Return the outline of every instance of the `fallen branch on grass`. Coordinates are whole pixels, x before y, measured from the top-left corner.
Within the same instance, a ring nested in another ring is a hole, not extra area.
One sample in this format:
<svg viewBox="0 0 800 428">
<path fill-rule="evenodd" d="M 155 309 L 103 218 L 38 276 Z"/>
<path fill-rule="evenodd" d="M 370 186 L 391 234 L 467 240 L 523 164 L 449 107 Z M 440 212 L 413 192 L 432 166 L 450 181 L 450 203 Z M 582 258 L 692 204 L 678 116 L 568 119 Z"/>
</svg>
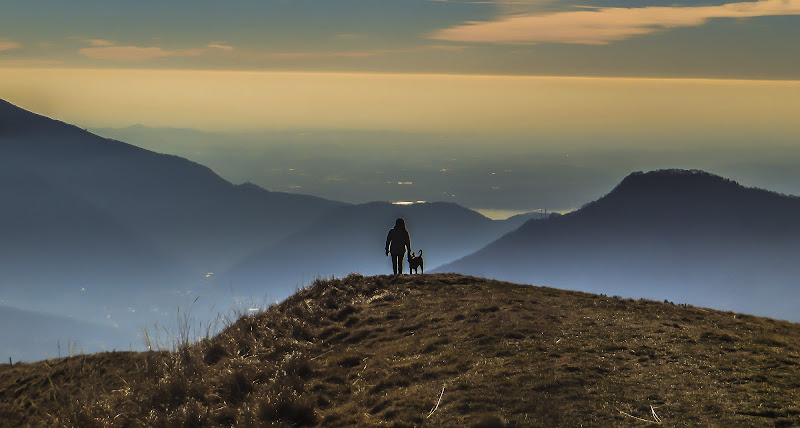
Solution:
<svg viewBox="0 0 800 428">
<path fill-rule="evenodd" d="M 661 418 L 656 414 L 655 409 L 651 404 L 650 406 L 652 415 L 655 422 L 660 423 L 662 422 Z"/>
<path fill-rule="evenodd" d="M 446 386 L 446 384 L 444 384 L 438 400 L 435 406 L 431 410 L 429 414 L 428 414 L 426 418 L 430 418 L 432 415 L 438 408 L 442 400 L 443 394 L 445 390 Z"/>
<path fill-rule="evenodd" d="M 637 420 L 643 422 L 650 424 L 660 425 L 662 423 L 661 418 L 656 415 L 653 407 L 651 405 L 651 410 L 654 416 L 655 421 L 654 419 L 653 421 L 645 419 L 632 415 L 621 410 L 617 409 L 621 414 L 626 416 Z"/>
</svg>

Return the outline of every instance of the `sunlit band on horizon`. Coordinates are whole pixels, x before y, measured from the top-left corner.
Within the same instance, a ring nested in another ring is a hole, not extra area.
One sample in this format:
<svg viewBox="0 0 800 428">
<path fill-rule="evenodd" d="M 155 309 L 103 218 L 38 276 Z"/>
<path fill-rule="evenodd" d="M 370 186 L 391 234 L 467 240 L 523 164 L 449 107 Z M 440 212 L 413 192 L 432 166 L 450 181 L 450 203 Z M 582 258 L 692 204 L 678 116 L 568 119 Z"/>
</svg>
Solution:
<svg viewBox="0 0 800 428">
<path fill-rule="evenodd" d="M 722 138 L 731 134 L 765 138 L 798 134 L 800 127 L 795 115 L 800 109 L 800 82 L 690 79 L 406 74 L 149 70 L 99 69 L 42 69 L 0 68 L 0 97 L 33 111 L 87 127 L 121 127 L 137 124 L 155 127 L 193 128 L 202 130 L 242 132 L 269 129 L 353 129 L 462 134 L 537 136 L 537 143 L 544 143 L 551 136 L 573 136 L 589 145 L 594 134 L 627 136 L 645 133 L 679 137 L 685 134 Z"/>
</svg>

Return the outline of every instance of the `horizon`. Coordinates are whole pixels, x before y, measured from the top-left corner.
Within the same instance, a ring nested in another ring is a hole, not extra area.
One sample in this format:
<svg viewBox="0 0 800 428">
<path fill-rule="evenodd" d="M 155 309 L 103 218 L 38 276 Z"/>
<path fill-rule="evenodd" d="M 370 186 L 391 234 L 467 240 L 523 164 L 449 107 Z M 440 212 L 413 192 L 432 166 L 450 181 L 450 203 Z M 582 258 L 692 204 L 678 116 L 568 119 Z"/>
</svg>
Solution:
<svg viewBox="0 0 800 428">
<path fill-rule="evenodd" d="M 792 53 L 800 41 L 800 2 L 775 0 L 629 4 L 619 0 L 488 1 L 420 0 L 376 4 L 366 0 L 244 2 L 221 8 L 212 1 L 175 1 L 168 5 L 132 4 L 116 0 L 99 5 L 83 0 L 66 5 L 53 0 L 34 2 L 10 2 L 0 19 L 0 97 L 29 110 L 90 129 L 115 129 L 108 137 L 122 136 L 118 130 L 138 123 L 150 128 L 182 128 L 222 134 L 229 142 L 203 137 L 193 146 L 190 138 L 156 133 L 130 136 L 127 142 L 161 152 L 180 155 L 210 167 L 234 183 L 251 181 L 265 188 L 356 202 L 371 200 L 451 200 L 478 210 L 515 212 L 571 209 L 602 195 L 601 191 L 631 172 L 669 167 L 709 170 L 749 185 L 800 195 L 797 112 L 800 108 L 800 59 Z M 309 178 L 289 179 L 274 166 L 258 168 L 284 152 L 283 164 L 300 163 L 321 151 L 329 167 L 306 162 Z M 416 183 L 401 189 L 379 186 L 379 171 L 393 175 L 387 181 Z M 438 170 L 467 171 L 456 181 L 434 176 Z M 500 181 L 482 170 L 515 172 Z M 469 161 L 445 164 L 463 152 Z M 139 19 L 148 25 L 130 26 L 130 19 Z M 305 138 L 274 134 L 295 131 Z"/>
<path fill-rule="evenodd" d="M 437 75 L 156 70 L 124 70 L 0 69 L 0 92 L 10 103 L 150 150 L 182 156 L 207 166 L 234 183 L 253 182 L 269 190 L 307 194 L 354 203 L 376 200 L 450 200 L 479 211 L 520 213 L 546 209 L 553 211 L 569 210 L 595 199 L 630 172 L 666 168 L 704 169 L 751 186 L 800 195 L 800 151 L 793 137 L 800 134 L 794 112 L 800 111 L 800 82 L 684 79 Z M 387 182 L 414 184 L 404 186 L 386 186 Z"/>
</svg>

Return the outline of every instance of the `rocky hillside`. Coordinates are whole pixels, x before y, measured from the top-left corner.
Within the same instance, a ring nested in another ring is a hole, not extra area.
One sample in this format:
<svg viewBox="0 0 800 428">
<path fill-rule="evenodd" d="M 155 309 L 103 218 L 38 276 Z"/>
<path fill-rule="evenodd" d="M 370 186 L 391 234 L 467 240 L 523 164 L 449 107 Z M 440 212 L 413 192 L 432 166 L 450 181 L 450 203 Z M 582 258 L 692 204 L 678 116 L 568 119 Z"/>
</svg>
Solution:
<svg viewBox="0 0 800 428">
<path fill-rule="evenodd" d="M 341 280 L 319 281 L 266 311 L 239 319 L 217 336 L 172 353 L 108 353 L 0 367 L 0 423 L 11 426 L 338 426 L 640 426 L 648 423 L 670 426 L 790 426 L 800 424 L 800 326 L 792 323 L 665 302 L 624 299 L 447 274 L 396 277 L 352 275 Z"/>
</svg>

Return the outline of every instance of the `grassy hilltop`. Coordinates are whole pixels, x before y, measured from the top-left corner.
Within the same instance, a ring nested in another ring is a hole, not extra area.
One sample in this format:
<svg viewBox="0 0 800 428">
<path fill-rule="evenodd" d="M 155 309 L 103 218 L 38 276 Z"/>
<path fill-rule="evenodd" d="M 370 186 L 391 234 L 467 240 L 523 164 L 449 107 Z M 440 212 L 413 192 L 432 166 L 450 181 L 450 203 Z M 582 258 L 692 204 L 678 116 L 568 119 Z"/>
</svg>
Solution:
<svg viewBox="0 0 800 428">
<path fill-rule="evenodd" d="M 776 320 L 669 303 L 616 298 L 542 287 L 525 286 L 457 275 L 443 274 L 399 277 L 352 275 L 341 280 L 319 281 L 263 313 L 242 318 L 215 337 L 173 353 L 103 353 L 35 363 L 0 366 L 0 423 L 4 426 L 182 426 L 643 426 L 659 423 L 666 426 L 800 426 L 800 325 Z"/>
</svg>

